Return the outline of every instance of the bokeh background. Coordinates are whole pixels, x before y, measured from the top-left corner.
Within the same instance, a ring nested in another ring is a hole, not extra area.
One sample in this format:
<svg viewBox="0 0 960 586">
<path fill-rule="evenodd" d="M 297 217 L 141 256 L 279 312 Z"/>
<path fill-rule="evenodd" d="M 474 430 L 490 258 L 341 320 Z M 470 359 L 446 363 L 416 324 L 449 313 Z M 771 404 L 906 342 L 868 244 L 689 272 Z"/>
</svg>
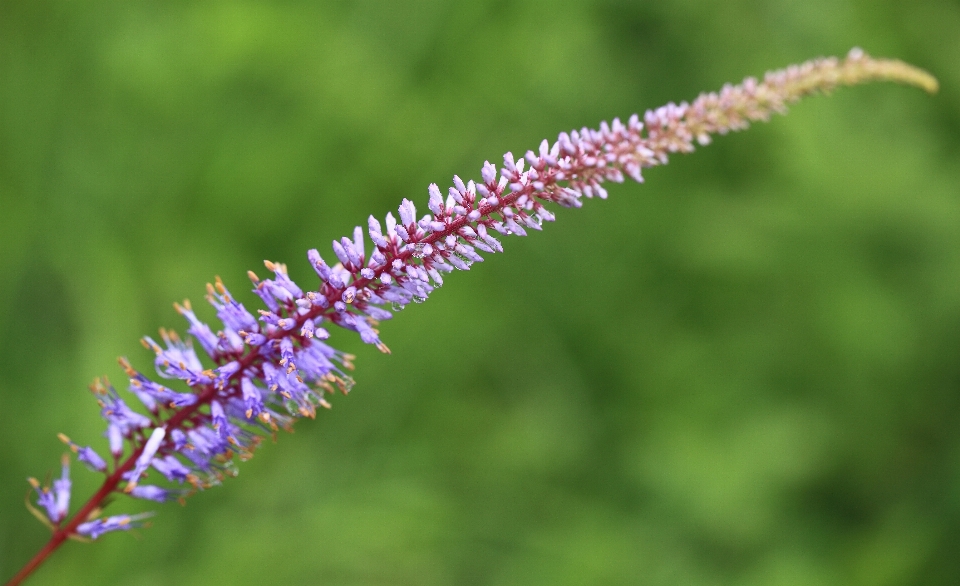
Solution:
<svg viewBox="0 0 960 586">
<path fill-rule="evenodd" d="M 64 547 L 36 575 L 31 584 L 197 585 L 202 584 L 449 584 L 878 585 L 960 584 L 960 5 L 956 0 L 499 1 L 333 2 L 0 0 L 0 578 L 10 577 L 46 540 L 47 531 L 24 510 L 25 478 L 54 472 L 62 450 L 56 431 L 103 448 L 102 423 L 86 386 L 98 374 L 124 379 L 114 359 L 121 354 L 148 370 L 152 357 L 137 340 L 165 325 L 183 329 L 170 303 L 188 297 L 201 306 L 204 284 L 218 274 L 251 305 L 245 272 L 267 259 L 287 262 L 295 280 L 314 282 L 304 252 L 348 233 L 371 212 L 381 217 L 407 196 L 424 206 L 427 183 L 478 176 L 482 161 L 535 147 L 543 137 L 653 107 L 817 55 L 842 55 L 852 46 L 911 61 L 936 73 L 943 85 L 937 96 L 893 85 L 863 86 L 804 101 L 789 113 L 647 173 L 647 184 L 614 186 L 609 199 L 562 211 L 541 235 L 505 239 L 506 253 L 450 278 L 428 303 L 409 308 L 381 329 L 393 355 L 383 356 L 344 331 L 332 342 L 358 354 L 355 391 L 326 413 L 262 448 L 233 481 L 178 504 L 156 506 L 120 499 L 109 512 L 159 510 L 152 529 Z M 75 503 L 93 491 L 97 477 L 75 466 Z"/>
</svg>

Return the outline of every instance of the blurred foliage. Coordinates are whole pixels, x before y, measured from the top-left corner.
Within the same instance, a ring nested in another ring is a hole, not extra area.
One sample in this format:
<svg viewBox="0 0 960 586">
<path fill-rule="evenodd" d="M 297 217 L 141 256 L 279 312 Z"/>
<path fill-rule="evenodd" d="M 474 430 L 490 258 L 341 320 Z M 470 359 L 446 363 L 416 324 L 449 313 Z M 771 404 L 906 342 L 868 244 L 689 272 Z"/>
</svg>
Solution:
<svg viewBox="0 0 960 586">
<path fill-rule="evenodd" d="M 109 512 L 157 509 L 160 514 L 140 538 L 111 534 L 94 545 L 68 544 L 37 573 L 31 584 L 621 584 L 872 585 L 960 583 L 960 6 L 955 0 L 817 0 L 462 2 L 245 2 L 0 0 L 0 390 L 0 579 L 12 575 L 46 540 L 46 530 L 23 509 L 24 478 L 53 471 L 62 450 L 56 431 L 103 448 L 102 425 L 85 385 L 102 373 L 121 381 L 116 355 L 150 368 L 138 337 L 180 322 L 169 303 L 189 296 L 199 306 L 204 284 L 218 274 L 237 291 L 263 258 L 288 262 L 295 280 L 313 282 L 304 254 L 410 197 L 423 206 L 428 182 L 478 176 L 482 161 L 536 146 L 541 138 L 721 87 L 722 83 L 858 45 L 876 55 L 902 58 L 932 71 L 943 83 L 937 97 L 893 85 L 860 87 L 803 102 L 790 113 L 647 173 L 648 184 L 615 186 L 608 200 L 561 212 L 543 234 L 505 240 L 507 252 L 452 278 L 428 303 L 408 309 L 382 329 L 393 355 L 383 356 L 344 333 L 333 342 L 358 354 L 357 387 L 330 412 L 265 446 L 236 479 L 178 505 L 152 507 L 122 499 Z M 95 489 L 96 476 L 75 468 L 75 504 Z"/>
</svg>

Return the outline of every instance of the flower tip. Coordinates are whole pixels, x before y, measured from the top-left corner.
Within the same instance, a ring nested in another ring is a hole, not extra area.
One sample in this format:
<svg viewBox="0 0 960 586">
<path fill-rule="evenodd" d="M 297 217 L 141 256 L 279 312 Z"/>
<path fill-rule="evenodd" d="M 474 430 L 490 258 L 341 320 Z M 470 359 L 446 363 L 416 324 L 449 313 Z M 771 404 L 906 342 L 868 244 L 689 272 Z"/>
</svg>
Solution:
<svg viewBox="0 0 960 586">
<path fill-rule="evenodd" d="M 939 92 L 939 81 L 927 71 L 899 60 L 873 58 L 859 47 L 854 47 L 848 53 L 842 64 L 850 78 L 843 83 L 851 85 L 865 81 L 876 80 L 893 81 L 918 87 L 931 94 Z"/>
</svg>

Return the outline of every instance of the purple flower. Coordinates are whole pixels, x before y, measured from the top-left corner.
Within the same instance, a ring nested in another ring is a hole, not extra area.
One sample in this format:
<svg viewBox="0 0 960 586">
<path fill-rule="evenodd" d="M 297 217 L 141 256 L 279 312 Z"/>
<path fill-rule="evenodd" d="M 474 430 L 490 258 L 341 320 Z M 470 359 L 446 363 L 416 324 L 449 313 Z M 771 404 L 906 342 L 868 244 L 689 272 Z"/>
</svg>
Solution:
<svg viewBox="0 0 960 586">
<path fill-rule="evenodd" d="M 163 427 L 157 427 L 151 433 L 136 461 L 135 466 L 132 471 L 126 474 L 125 478 L 128 482 L 125 492 L 129 492 L 135 488 L 140 478 L 150 465 L 154 457 L 157 453 L 166 435 L 166 429 Z"/>
<path fill-rule="evenodd" d="M 154 457 L 151 462 L 151 466 L 158 471 L 170 481 L 175 481 L 182 484 L 184 480 L 187 480 L 192 471 L 182 463 L 173 455 L 168 455 L 163 457 Z"/>
<path fill-rule="evenodd" d="M 187 322 L 187 333 L 205 350 L 203 359 L 173 331 L 160 330 L 162 346 L 147 336 L 142 343 L 155 353 L 156 374 L 190 388 L 188 392 L 175 391 L 134 370 L 124 358 L 119 361 L 130 381 L 129 389 L 150 415 L 133 410 L 106 380 L 93 384 L 105 420 L 112 461 L 108 463 L 91 448 L 77 446 L 65 436 L 60 437 L 87 467 L 106 474 L 103 488 L 72 520 L 67 521 L 70 499 L 69 457 L 63 459 L 61 476 L 49 488 L 29 478 L 43 513 L 35 513 L 63 537 L 74 534 L 95 539 L 105 533 L 141 526 L 146 515 L 121 515 L 92 519 L 107 494 L 120 492 L 159 503 L 186 495 L 186 489 L 139 484 L 151 467 L 168 481 L 200 490 L 219 484 L 224 477 L 236 474 L 236 461 L 251 457 L 262 437 L 290 427 L 297 417 L 315 417 L 317 405 L 329 409 L 328 395 L 350 392 L 354 357 L 326 345 L 328 323 L 357 333 L 362 341 L 390 353 L 380 338 L 379 324 L 410 303 L 421 303 L 445 283 L 443 274 L 471 268 L 488 254 L 503 252 L 503 244 L 492 234 L 524 236 L 556 218 L 545 206 L 580 207 L 586 198 L 606 198 L 606 182 L 643 181 L 642 169 L 666 163 L 670 154 L 691 152 L 713 134 L 746 128 L 751 121 L 765 120 L 804 95 L 872 79 L 891 79 L 934 89 L 936 82 L 926 74 L 898 61 L 874 60 L 855 50 L 845 60 L 823 59 L 767 75 L 762 82 L 748 78 L 743 84 L 700 96 L 691 103 L 670 104 L 627 119 L 564 133 L 517 158 L 506 152 L 501 169 L 488 161 L 482 166 L 480 183 L 455 176 L 446 196 L 436 183 L 428 187 L 427 213 L 418 220 L 415 204 L 404 198 L 395 215 L 387 213 L 383 224 L 372 216 L 368 219 L 369 255 L 361 227 L 331 244 L 338 263 L 330 267 L 315 249 L 306 254 L 319 279 L 306 289 L 291 281 L 284 264 L 264 261 L 273 278 L 262 279 L 249 271 L 254 290 L 266 307 L 255 316 L 234 300 L 218 277 L 205 291 L 220 323 L 212 326 L 200 320 L 187 300 L 175 307 Z"/>
<path fill-rule="evenodd" d="M 53 481 L 53 488 L 42 486 L 35 478 L 28 478 L 28 481 L 35 490 L 37 497 L 37 504 L 45 510 L 47 520 L 54 526 L 58 525 L 68 516 L 71 494 L 71 483 L 69 475 L 69 456 L 65 454 L 61 460 L 61 477 Z"/>
<path fill-rule="evenodd" d="M 121 436 L 127 436 L 134 431 L 151 425 L 151 420 L 130 408 L 120 397 L 112 385 L 105 385 L 98 380 L 92 387 L 93 392 L 100 396 L 101 416 L 107 421 L 108 425 L 117 429 Z"/>
<path fill-rule="evenodd" d="M 59 439 L 68 445 L 71 450 L 77 455 L 79 461 L 85 464 L 92 471 L 104 472 L 108 468 L 106 463 L 90 446 L 81 447 L 70 440 L 66 435 L 62 433 L 58 435 Z"/>
<path fill-rule="evenodd" d="M 91 539 L 97 539 L 101 534 L 120 530 L 125 531 L 144 526 L 140 521 L 153 515 L 153 513 L 143 513 L 136 515 L 120 515 L 103 518 L 81 523 L 77 526 L 76 531 L 79 535 L 85 536 Z"/>
<path fill-rule="evenodd" d="M 187 493 L 187 491 L 166 489 L 158 486 L 146 485 L 138 485 L 129 492 L 130 496 L 137 498 L 159 502 L 166 502 L 180 497 Z"/>
</svg>

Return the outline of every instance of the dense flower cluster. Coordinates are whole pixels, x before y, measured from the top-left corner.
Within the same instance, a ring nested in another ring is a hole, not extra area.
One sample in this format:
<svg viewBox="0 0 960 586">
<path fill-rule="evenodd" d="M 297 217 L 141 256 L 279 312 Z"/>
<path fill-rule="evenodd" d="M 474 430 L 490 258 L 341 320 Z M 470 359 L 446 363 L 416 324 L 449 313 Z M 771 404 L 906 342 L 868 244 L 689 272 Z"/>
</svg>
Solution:
<svg viewBox="0 0 960 586">
<path fill-rule="evenodd" d="M 169 331 L 160 331 L 160 342 L 146 336 L 142 343 L 155 353 L 156 373 L 163 379 L 178 380 L 190 390 L 183 393 L 151 379 L 121 359 L 130 392 L 143 408 L 136 411 L 105 378 L 91 386 L 100 404 L 110 451 L 107 458 L 60 435 L 82 464 L 106 476 L 102 489 L 70 519 L 69 458 L 64 457 L 61 476 L 48 487 L 31 478 L 40 510 L 30 507 L 54 531 L 53 548 L 69 536 L 94 539 L 105 533 L 137 527 L 146 516 L 99 516 L 103 499 L 115 492 L 162 503 L 217 484 L 236 472 L 236 461 L 251 457 L 262 437 L 290 427 L 296 417 L 314 417 L 318 407 L 330 407 L 327 395 L 352 388 L 353 357 L 327 345 L 330 324 L 357 332 L 363 341 L 389 353 L 379 336 L 378 324 L 411 302 L 422 302 L 443 284 L 444 274 L 464 269 L 503 249 L 498 237 L 525 234 L 555 219 L 545 204 L 579 208 L 584 198 L 607 197 L 604 182 L 643 181 L 642 169 L 666 163 L 670 154 L 692 152 L 695 143 L 708 144 L 711 134 L 743 129 L 750 121 L 763 120 L 804 95 L 873 79 L 890 79 L 936 89 L 935 79 L 899 61 L 875 60 L 854 49 L 845 60 L 821 59 L 768 74 L 762 82 L 752 78 L 716 93 L 703 94 L 691 103 L 671 104 L 628 119 L 559 135 L 552 144 L 545 140 L 519 160 L 507 152 L 500 168 L 486 161 L 477 182 L 454 178 L 445 195 L 435 183 L 428 188 L 427 214 L 418 218 L 414 203 L 403 199 L 396 216 L 388 213 L 382 223 L 371 215 L 366 232 L 358 226 L 350 236 L 331 243 L 337 261 L 329 265 L 315 249 L 306 254 L 320 280 L 305 290 L 289 279 L 285 265 L 266 261 L 271 277 L 263 280 L 250 271 L 254 291 L 266 306 L 254 314 L 237 301 L 219 279 L 207 286 L 207 297 L 221 323 L 215 329 L 198 319 L 188 301 L 175 307 L 188 323 L 187 332 L 207 357 L 200 359 L 192 343 Z M 165 487 L 145 482 L 151 470 L 168 481 Z"/>
</svg>

